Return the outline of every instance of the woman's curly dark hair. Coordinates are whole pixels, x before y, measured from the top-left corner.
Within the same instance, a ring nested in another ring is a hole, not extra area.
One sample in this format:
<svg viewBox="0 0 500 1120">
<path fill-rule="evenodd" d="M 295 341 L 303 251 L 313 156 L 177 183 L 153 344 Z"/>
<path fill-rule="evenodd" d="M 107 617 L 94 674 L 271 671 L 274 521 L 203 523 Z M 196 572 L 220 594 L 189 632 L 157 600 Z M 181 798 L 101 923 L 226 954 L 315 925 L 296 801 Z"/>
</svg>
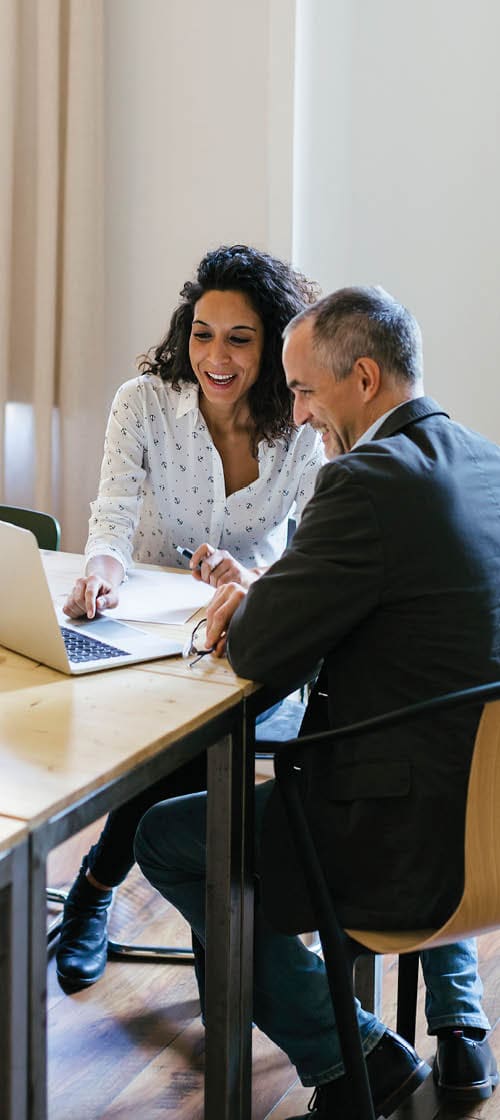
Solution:
<svg viewBox="0 0 500 1120">
<path fill-rule="evenodd" d="M 180 292 L 180 301 L 172 316 L 168 332 L 160 343 L 142 358 L 139 367 L 142 373 L 156 374 L 179 390 L 182 382 L 197 382 L 189 361 L 189 341 L 195 305 L 202 295 L 213 290 L 242 292 L 261 319 L 264 330 L 264 344 L 258 381 L 249 390 L 248 398 L 251 416 L 255 427 L 255 450 L 260 439 L 272 441 L 281 436 L 288 436 L 293 429 L 291 394 L 287 387 L 282 361 L 282 331 L 294 316 L 318 298 L 320 289 L 288 264 L 254 248 L 242 245 L 220 247 L 207 253 L 198 266 L 195 280 L 186 282 Z"/>
</svg>

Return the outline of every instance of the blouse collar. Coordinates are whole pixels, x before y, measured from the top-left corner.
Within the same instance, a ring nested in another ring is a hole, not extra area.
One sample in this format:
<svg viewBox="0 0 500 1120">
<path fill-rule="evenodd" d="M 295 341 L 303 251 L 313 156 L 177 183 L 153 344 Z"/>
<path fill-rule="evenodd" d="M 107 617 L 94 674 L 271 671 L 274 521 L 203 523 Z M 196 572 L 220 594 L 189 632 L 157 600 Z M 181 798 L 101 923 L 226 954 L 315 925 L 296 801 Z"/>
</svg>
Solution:
<svg viewBox="0 0 500 1120">
<path fill-rule="evenodd" d="M 194 421 L 196 424 L 199 406 L 199 387 L 197 383 L 185 382 L 181 384 L 179 395 L 176 416 L 177 419 L 182 417 L 191 411 L 195 411 Z"/>
</svg>

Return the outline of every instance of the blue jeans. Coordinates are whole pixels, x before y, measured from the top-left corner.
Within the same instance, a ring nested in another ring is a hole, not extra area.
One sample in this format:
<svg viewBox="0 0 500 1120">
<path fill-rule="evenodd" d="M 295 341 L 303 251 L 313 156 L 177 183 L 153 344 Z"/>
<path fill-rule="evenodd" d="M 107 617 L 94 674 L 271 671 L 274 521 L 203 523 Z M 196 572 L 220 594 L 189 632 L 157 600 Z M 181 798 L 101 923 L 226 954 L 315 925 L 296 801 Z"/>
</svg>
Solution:
<svg viewBox="0 0 500 1120">
<path fill-rule="evenodd" d="M 341 1054 L 324 966 L 320 958 L 306 948 L 298 937 L 285 936 L 272 930 L 257 903 L 255 917 L 254 1004 L 253 1017 L 258 1026 L 289 1056 L 305 1086 L 323 1084 L 343 1074 Z M 200 793 L 156 804 L 143 817 L 136 835 L 135 853 L 137 862 L 152 885 L 183 914 L 203 944 L 205 939 L 205 870 L 206 794 Z M 455 1024 L 489 1028 L 480 1004 L 482 988 L 478 975 L 475 942 L 466 942 L 421 954 L 427 990 L 426 1011 L 430 1033 L 442 1026 Z M 369 1054 L 387 1029 L 377 1017 L 363 1009 L 358 1002 L 358 1019 L 364 1052 Z M 269 782 L 256 787 L 256 837 L 258 842 L 262 817 L 273 783 Z"/>
</svg>

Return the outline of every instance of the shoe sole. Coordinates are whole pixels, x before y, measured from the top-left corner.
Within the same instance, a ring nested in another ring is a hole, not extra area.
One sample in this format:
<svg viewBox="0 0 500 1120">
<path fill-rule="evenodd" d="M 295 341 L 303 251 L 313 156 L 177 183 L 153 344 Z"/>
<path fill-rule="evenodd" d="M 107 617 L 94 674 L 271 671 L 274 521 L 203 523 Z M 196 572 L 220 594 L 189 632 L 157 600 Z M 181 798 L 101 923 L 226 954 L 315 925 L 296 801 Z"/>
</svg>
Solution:
<svg viewBox="0 0 500 1120">
<path fill-rule="evenodd" d="M 386 1118 L 391 1116 L 395 1109 L 399 1107 L 407 1097 L 414 1093 L 418 1088 L 427 1078 L 431 1072 L 431 1068 L 423 1059 L 419 1063 L 406 1080 L 398 1086 L 399 1087 L 378 1106 L 377 1116 L 381 1115 Z"/>
<path fill-rule="evenodd" d="M 457 1085 L 452 1085 L 441 1082 L 435 1064 L 433 1070 L 433 1079 L 437 1089 L 441 1093 L 449 1100 L 466 1103 L 466 1102 L 489 1099 L 498 1084 L 499 1078 L 498 1074 L 492 1076 L 486 1080 L 465 1086 Z"/>
<path fill-rule="evenodd" d="M 63 989 L 77 991 L 83 988 L 89 987 L 94 984 L 102 977 L 103 973 L 91 979 L 84 978 L 86 979 L 67 976 L 57 970 L 56 971 L 57 978 Z"/>
</svg>

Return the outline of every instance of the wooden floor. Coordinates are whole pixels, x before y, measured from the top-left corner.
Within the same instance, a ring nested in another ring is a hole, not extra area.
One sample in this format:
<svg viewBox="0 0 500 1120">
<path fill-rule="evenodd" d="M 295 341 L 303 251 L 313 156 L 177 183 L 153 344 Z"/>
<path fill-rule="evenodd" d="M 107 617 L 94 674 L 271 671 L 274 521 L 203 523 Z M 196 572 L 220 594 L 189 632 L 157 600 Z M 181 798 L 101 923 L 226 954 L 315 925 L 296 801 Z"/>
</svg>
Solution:
<svg viewBox="0 0 500 1120">
<path fill-rule="evenodd" d="M 50 1120 L 169 1120 L 203 1120 L 203 1082 L 204 1036 L 192 966 L 110 960 L 103 978 L 88 990 L 68 997 L 59 988 L 52 956 L 48 968 Z M 111 937 L 151 944 L 189 944 L 188 930 L 182 919 L 150 889 L 135 868 L 117 894 L 111 917 Z M 302 1089 L 287 1058 L 255 1028 L 253 1035 L 253 1120 L 280 1120 L 306 1112 L 311 1090 Z M 401 1110 L 394 1114 L 394 1120 L 449 1120 L 461 1117 L 500 1120 L 500 1090 L 487 1102 L 464 1109 L 447 1107 L 439 1102 L 430 1078 Z M 481 973 L 485 987 L 484 1006 L 494 1029 L 490 1038 L 500 1065 L 500 933 L 480 939 Z M 51 854 L 50 885 L 63 885 L 95 833 L 95 827 Z M 384 958 L 384 1021 L 393 1027 L 396 974 L 395 958 Z M 420 993 L 417 1047 L 423 1058 L 431 1059 L 435 1042 L 426 1036 Z"/>
</svg>

